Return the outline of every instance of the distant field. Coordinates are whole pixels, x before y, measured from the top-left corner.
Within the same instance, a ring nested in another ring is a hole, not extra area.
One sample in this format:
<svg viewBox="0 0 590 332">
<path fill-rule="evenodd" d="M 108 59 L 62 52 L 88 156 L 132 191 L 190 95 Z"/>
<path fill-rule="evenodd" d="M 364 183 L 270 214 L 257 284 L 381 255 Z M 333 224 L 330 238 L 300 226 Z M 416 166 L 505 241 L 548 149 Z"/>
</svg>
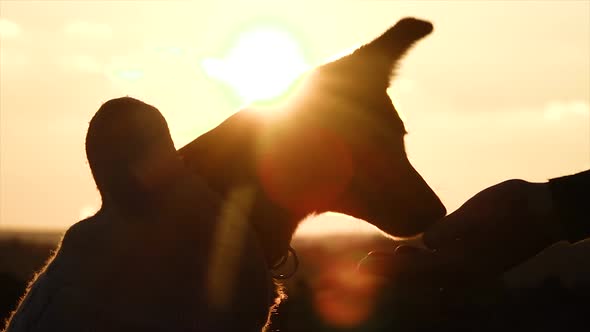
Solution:
<svg viewBox="0 0 590 332">
<path fill-rule="evenodd" d="M 14 309 L 19 297 L 23 295 L 28 281 L 33 277 L 34 273 L 40 269 L 56 246 L 62 236 L 62 232 L 57 231 L 45 232 L 0 229 L 0 330 L 2 327 L 2 323 L 9 313 Z"/>
<path fill-rule="evenodd" d="M 24 230 L 6 229 L 0 228 L 0 241 L 3 241 L 13 239 L 25 241 L 29 242 L 50 243 L 57 243 L 65 231 L 66 230 L 60 231 L 56 230 L 52 231 L 38 231 Z"/>
</svg>

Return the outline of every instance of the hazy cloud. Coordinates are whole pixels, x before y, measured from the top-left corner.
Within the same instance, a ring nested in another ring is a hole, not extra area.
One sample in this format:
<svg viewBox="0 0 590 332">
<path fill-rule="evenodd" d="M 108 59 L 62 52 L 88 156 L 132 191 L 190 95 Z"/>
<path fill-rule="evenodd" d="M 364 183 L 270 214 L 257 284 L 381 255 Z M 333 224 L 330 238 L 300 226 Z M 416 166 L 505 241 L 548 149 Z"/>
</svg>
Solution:
<svg viewBox="0 0 590 332">
<path fill-rule="evenodd" d="M 71 55 L 63 57 L 63 64 L 65 67 L 72 68 L 79 71 L 86 73 L 101 73 L 104 69 L 102 64 L 94 57 L 86 55 Z"/>
<path fill-rule="evenodd" d="M 14 22 L 8 20 L 3 18 L 0 18 L 0 38 L 3 39 L 9 39 L 18 37 L 21 33 L 21 29 L 19 25 Z"/>
<path fill-rule="evenodd" d="M 562 102 L 558 101 L 556 102 L 552 102 L 547 104 L 544 109 L 544 117 L 549 120 L 557 121 L 567 116 L 590 116 L 590 104 L 585 101 L 580 101 Z"/>
<path fill-rule="evenodd" d="M 3 72 L 4 75 L 8 75 L 6 71 L 12 70 L 20 70 L 24 67 L 29 65 L 31 61 L 31 57 L 29 53 L 15 48 L 2 47 L 0 50 L 0 60 Z M 11 71 L 10 74 L 18 72 Z M 20 74 L 20 72 L 17 73 Z"/>
<path fill-rule="evenodd" d="M 109 25 L 101 23 L 96 23 L 84 21 L 76 21 L 67 24 L 65 28 L 66 34 L 71 36 L 78 37 L 91 38 L 104 39 L 108 38 L 112 36 L 112 29 Z"/>
</svg>

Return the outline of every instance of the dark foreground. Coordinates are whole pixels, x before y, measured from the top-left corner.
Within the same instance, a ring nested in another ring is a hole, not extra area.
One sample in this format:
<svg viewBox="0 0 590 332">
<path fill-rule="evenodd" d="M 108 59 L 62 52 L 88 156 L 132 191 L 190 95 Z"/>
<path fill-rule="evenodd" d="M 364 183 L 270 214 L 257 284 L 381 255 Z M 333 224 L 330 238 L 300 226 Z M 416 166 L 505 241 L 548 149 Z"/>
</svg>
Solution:
<svg viewBox="0 0 590 332">
<path fill-rule="evenodd" d="M 502 280 L 493 280 L 482 285 L 470 286 L 465 289 L 441 292 L 433 289 L 409 290 L 388 288 L 375 278 L 361 277 L 355 272 L 356 264 L 368 251 L 391 249 L 393 245 L 391 241 L 379 236 L 357 235 L 299 238 L 293 242 L 302 263 L 296 276 L 287 282 L 288 299 L 283 303 L 273 319 L 273 328 L 283 332 L 338 331 L 546 331 L 565 331 L 580 328 L 585 331 L 590 321 L 590 287 L 576 271 L 576 265 L 590 265 L 589 255 L 566 253 L 563 248 L 554 249 L 536 262 L 526 264 L 510 275 L 511 283 Z M 60 233 L 24 233 L 3 231 L 0 237 L 0 323 L 6 318 L 24 292 L 27 282 L 43 264 L 60 239 Z M 573 280 L 563 280 L 549 272 L 557 264 L 572 265 Z"/>
</svg>

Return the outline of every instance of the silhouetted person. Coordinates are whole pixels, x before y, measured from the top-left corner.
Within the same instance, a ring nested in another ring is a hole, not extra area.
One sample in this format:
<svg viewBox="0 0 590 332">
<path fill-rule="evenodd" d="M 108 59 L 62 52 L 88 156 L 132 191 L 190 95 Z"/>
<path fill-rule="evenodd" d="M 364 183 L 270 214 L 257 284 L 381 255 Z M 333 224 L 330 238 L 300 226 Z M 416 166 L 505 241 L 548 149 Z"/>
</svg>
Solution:
<svg viewBox="0 0 590 332">
<path fill-rule="evenodd" d="M 238 217 L 241 207 L 222 202 L 220 196 L 212 192 L 202 180 L 187 170 L 175 149 L 165 121 L 157 109 L 132 98 L 120 98 L 104 103 L 90 123 L 86 143 L 88 161 L 102 198 L 102 206 L 95 215 L 72 226 L 66 233 L 56 254 L 34 280 L 8 325 L 8 332 L 33 331 L 259 331 L 266 324 L 269 308 L 274 302 L 274 287 L 261 250 L 248 224 L 239 224 L 238 245 L 219 235 L 218 226 L 225 207 Z"/>
</svg>

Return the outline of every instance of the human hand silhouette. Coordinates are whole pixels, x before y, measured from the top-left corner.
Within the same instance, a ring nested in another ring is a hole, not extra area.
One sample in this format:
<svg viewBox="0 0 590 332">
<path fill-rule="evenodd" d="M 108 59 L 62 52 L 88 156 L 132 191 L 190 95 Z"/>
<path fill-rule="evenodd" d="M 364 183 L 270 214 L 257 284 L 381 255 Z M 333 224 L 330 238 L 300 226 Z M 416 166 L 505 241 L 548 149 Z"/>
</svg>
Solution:
<svg viewBox="0 0 590 332">
<path fill-rule="evenodd" d="M 428 247 L 437 251 L 440 255 L 461 257 L 461 261 L 468 265 L 473 272 L 489 274 L 501 273 L 533 256 L 547 247 L 564 238 L 554 210 L 552 198 L 548 183 L 533 183 L 521 180 L 508 180 L 479 192 L 456 211 L 443 219 L 424 233 L 423 240 Z"/>
<path fill-rule="evenodd" d="M 395 281 L 411 276 L 415 277 L 436 273 L 441 285 L 449 281 L 458 282 L 498 276 L 499 274 L 533 256 L 548 246 L 562 239 L 563 235 L 553 209 L 551 193 L 547 183 L 532 183 L 521 180 L 509 180 L 483 190 L 470 199 L 457 210 L 434 225 L 423 234 L 424 244 L 433 251 L 401 247 L 394 253 L 371 253 L 360 265 L 362 270 L 382 275 Z"/>
</svg>

